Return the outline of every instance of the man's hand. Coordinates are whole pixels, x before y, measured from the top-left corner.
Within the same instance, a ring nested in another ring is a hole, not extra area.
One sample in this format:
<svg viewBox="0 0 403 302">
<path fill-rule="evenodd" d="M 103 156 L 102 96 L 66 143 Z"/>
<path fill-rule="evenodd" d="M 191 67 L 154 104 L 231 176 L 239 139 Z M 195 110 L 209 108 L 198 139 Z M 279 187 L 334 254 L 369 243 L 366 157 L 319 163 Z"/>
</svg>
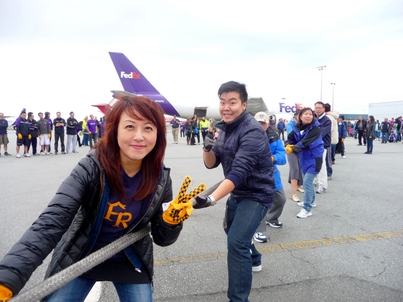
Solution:
<svg viewBox="0 0 403 302">
<path fill-rule="evenodd" d="M 213 199 L 209 196 L 205 197 L 198 196 L 194 199 L 196 200 L 196 204 L 193 205 L 193 208 L 196 209 L 204 208 L 206 207 L 213 206 L 218 202 L 211 200 Z"/>
<path fill-rule="evenodd" d="M 20 141 L 22 138 L 21 132 L 20 134 L 19 132 L 17 136 Z"/>
<path fill-rule="evenodd" d="M 174 200 L 170 202 L 168 209 L 164 212 L 162 217 L 165 222 L 169 224 L 176 225 L 180 223 L 189 218 L 193 210 L 192 202 L 190 200 L 195 197 L 200 193 L 204 191 L 206 188 L 205 184 L 200 184 L 188 194 L 186 192 L 192 180 L 189 176 L 186 176 L 178 194 L 178 195 Z"/>
<path fill-rule="evenodd" d="M 212 151 L 211 150 L 215 143 L 213 134 L 209 132 L 206 136 L 205 140 L 203 144 L 204 145 L 203 150 L 206 152 Z"/>
</svg>

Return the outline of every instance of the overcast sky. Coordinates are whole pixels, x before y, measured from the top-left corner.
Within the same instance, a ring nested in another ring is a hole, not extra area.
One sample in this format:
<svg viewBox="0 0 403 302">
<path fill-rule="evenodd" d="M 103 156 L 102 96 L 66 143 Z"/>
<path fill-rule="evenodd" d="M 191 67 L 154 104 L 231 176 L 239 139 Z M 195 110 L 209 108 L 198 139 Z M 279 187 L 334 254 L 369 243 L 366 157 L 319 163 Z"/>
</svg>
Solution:
<svg viewBox="0 0 403 302">
<path fill-rule="evenodd" d="M 368 103 L 403 100 L 403 0 L 295 1 L 160 1 L 117 0 L 113 1 L 59 0 L 0 0 L 0 110 L 7 115 L 18 115 L 22 108 L 35 112 L 49 110 L 54 118 L 57 110 L 67 119 L 69 111 L 75 111 L 78 119 L 89 113 L 100 114 L 91 104 L 108 102 L 112 99 L 110 90 L 123 89 L 107 51 L 123 52 L 171 103 L 202 105 L 218 102 L 217 91 L 221 83 L 231 80 L 245 82 L 250 97 L 262 97 L 271 111 L 278 111 L 280 101 L 289 104 L 301 103 L 305 106 L 311 106 L 321 98 L 321 73 L 322 77 L 322 101 L 332 103 L 334 87 L 334 109 L 343 113 L 368 113 Z M 326 66 L 322 73 L 317 66 Z"/>
</svg>

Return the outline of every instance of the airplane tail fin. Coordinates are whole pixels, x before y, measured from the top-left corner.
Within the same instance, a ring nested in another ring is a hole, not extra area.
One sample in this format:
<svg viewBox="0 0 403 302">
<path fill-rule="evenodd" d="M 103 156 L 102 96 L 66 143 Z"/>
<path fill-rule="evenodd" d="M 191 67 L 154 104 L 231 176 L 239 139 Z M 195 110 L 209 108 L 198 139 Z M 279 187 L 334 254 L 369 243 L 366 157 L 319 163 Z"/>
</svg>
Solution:
<svg viewBox="0 0 403 302">
<path fill-rule="evenodd" d="M 147 79 L 129 60 L 123 53 L 109 52 L 111 58 L 123 87 L 126 92 L 134 93 L 139 95 L 143 95 L 148 97 L 160 104 L 166 114 L 171 115 L 175 115 L 180 116 L 176 109 L 172 106 L 164 96 L 159 93 L 159 92 Z"/>
</svg>

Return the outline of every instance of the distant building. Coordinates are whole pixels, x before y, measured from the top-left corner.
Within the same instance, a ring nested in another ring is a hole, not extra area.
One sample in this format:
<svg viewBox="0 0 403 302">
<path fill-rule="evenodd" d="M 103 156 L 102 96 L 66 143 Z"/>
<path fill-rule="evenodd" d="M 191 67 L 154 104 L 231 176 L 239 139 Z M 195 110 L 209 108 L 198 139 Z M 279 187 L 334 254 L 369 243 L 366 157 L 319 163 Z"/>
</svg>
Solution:
<svg viewBox="0 0 403 302">
<path fill-rule="evenodd" d="M 400 117 L 398 116 L 403 116 L 403 101 L 393 101 L 395 102 L 390 102 L 370 103 L 369 106 L 368 115 L 373 115 L 375 119 L 376 120 L 382 120 L 383 122 L 384 118 L 386 118 L 390 119 Z"/>
</svg>

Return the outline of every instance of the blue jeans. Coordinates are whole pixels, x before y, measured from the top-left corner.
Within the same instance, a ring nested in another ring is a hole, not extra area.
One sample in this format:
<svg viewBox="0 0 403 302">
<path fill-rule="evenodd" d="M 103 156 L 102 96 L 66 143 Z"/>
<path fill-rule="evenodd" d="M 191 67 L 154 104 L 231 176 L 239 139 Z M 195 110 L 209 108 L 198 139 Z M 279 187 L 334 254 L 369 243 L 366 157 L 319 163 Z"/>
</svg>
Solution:
<svg viewBox="0 0 403 302">
<path fill-rule="evenodd" d="M 373 142 L 374 138 L 373 137 L 371 138 L 367 138 L 367 152 L 372 153 L 373 147 Z"/>
<path fill-rule="evenodd" d="M 388 139 L 388 132 L 382 132 L 382 143 L 387 143 Z"/>
<path fill-rule="evenodd" d="M 232 196 L 227 200 L 226 218 L 224 228 L 227 235 L 227 246 L 228 252 L 227 259 L 229 283 L 228 288 L 227 295 L 231 302 L 248 301 L 248 297 L 251 289 L 252 281 L 252 265 L 257 266 L 261 264 L 261 255 L 252 243 L 252 238 L 258 227 L 261 221 L 265 216 L 268 210 L 262 203 L 256 201 L 245 199 L 237 201 Z"/>
<path fill-rule="evenodd" d="M 316 175 L 317 174 L 307 173 L 303 175 L 303 181 L 304 195 L 303 200 L 304 204 L 304 208 L 307 212 L 311 212 L 312 205 L 315 201 L 315 192 L 313 182 Z"/>
<path fill-rule="evenodd" d="M 58 290 L 53 293 L 46 301 L 48 302 L 71 301 L 79 302 L 80 301 L 84 301 L 96 281 L 88 279 L 80 278 L 76 278 Z M 117 283 L 113 283 L 115 287 L 119 297 L 120 301 L 127 302 L 152 302 L 152 291 L 151 284 L 133 284 Z"/>
<path fill-rule="evenodd" d="M 84 132 L 83 136 L 82 145 L 87 146 L 88 146 L 88 142 L 89 138 L 88 132 L 86 135 Z"/>
<path fill-rule="evenodd" d="M 326 164 L 327 176 L 332 176 L 333 171 L 332 168 L 332 146 L 330 146 L 325 149 L 327 149 L 326 160 Z"/>
</svg>

